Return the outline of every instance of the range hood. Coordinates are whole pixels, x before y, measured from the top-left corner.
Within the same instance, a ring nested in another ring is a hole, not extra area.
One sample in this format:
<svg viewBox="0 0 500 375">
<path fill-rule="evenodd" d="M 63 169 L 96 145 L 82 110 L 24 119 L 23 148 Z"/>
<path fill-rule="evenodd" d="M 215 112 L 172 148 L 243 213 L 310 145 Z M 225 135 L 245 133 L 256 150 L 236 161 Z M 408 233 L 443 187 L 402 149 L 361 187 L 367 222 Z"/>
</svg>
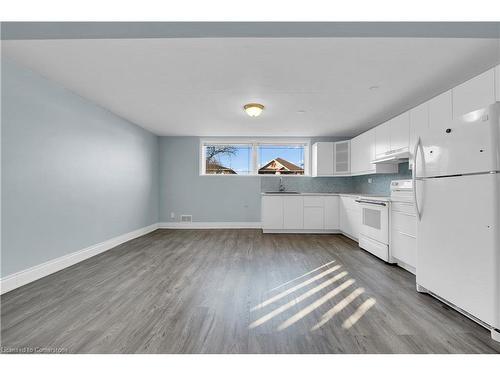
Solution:
<svg viewBox="0 0 500 375">
<path fill-rule="evenodd" d="M 407 147 L 401 149 L 389 151 L 383 154 L 377 155 L 377 158 L 371 161 L 374 164 L 397 164 L 407 162 L 409 161 L 410 154 Z"/>
</svg>

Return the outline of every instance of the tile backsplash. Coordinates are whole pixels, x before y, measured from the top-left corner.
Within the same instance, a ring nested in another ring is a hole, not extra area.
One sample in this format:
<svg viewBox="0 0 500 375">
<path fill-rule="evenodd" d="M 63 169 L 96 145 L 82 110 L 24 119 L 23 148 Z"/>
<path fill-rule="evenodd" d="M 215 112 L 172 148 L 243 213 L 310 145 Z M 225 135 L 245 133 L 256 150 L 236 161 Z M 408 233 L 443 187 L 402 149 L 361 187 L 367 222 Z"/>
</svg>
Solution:
<svg viewBox="0 0 500 375">
<path fill-rule="evenodd" d="M 294 191 L 316 193 L 324 193 L 328 192 L 373 194 L 390 195 L 390 183 L 392 180 L 407 179 L 411 179 L 411 172 L 408 168 L 408 163 L 401 163 L 397 174 L 379 174 L 348 177 L 309 177 L 283 176 L 283 183 L 287 191 Z M 279 176 L 261 176 L 261 192 L 272 191 L 277 191 L 279 187 Z M 367 182 L 371 178 L 371 183 Z"/>
<path fill-rule="evenodd" d="M 352 177 L 353 181 L 353 188 L 355 193 L 371 194 L 390 195 L 390 183 L 392 180 L 411 179 L 411 172 L 409 169 L 409 163 L 400 163 L 399 166 L 399 170 L 397 174 L 380 174 L 357 176 Z M 371 183 L 367 182 L 371 178 Z"/>
<path fill-rule="evenodd" d="M 283 184 L 288 191 L 296 191 L 310 193 L 317 193 L 338 192 L 345 193 L 353 191 L 353 181 L 351 177 L 311 177 L 289 176 L 283 176 Z M 279 176 L 261 176 L 261 192 L 272 191 L 277 191 L 279 187 Z"/>
</svg>

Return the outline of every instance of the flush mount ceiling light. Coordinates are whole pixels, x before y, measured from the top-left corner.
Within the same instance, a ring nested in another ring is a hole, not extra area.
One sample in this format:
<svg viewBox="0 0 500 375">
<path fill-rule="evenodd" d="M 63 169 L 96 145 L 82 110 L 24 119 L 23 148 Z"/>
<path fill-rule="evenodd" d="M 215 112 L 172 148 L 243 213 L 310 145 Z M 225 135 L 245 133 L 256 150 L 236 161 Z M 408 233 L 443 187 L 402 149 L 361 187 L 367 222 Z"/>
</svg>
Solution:
<svg viewBox="0 0 500 375">
<path fill-rule="evenodd" d="M 246 113 L 251 117 L 258 117 L 262 112 L 264 108 L 265 107 L 261 104 L 255 103 L 249 103 L 243 106 Z"/>
</svg>

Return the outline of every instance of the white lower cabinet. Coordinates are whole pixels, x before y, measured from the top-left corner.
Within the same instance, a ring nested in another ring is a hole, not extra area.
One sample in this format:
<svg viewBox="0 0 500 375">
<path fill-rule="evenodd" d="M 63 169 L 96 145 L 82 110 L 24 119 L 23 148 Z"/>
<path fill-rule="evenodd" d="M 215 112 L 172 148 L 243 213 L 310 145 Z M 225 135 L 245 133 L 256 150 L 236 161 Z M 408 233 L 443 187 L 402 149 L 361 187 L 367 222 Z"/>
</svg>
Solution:
<svg viewBox="0 0 500 375">
<path fill-rule="evenodd" d="M 326 230 L 338 230 L 340 227 L 340 220 L 339 216 L 340 212 L 340 197 L 336 196 L 324 196 L 324 226 Z"/>
<path fill-rule="evenodd" d="M 361 209 L 359 205 L 356 201 L 357 197 L 353 196 L 340 196 L 340 230 L 349 236 L 354 239 L 358 239 L 360 230 L 361 222 Z"/>
<path fill-rule="evenodd" d="M 356 240 L 359 238 L 361 223 L 361 209 L 358 203 L 356 202 L 357 196 L 317 195 L 302 195 L 294 196 L 272 195 L 262 195 L 262 227 L 265 232 L 314 232 L 318 233 L 325 232 L 336 232 L 340 231 Z"/>
<path fill-rule="evenodd" d="M 262 196 L 261 203 L 261 212 L 262 228 L 265 230 L 279 230 L 284 228 L 283 213 L 283 198 L 285 197 L 272 195 L 268 196 Z"/>
<path fill-rule="evenodd" d="M 416 242 L 417 220 L 414 205 L 410 203 L 393 202 L 391 208 L 391 227 L 390 231 L 391 235 L 390 244 L 391 257 L 401 266 L 411 272 L 415 274 L 416 264 L 416 256 L 417 246 Z"/>
<path fill-rule="evenodd" d="M 303 219 L 304 225 L 303 229 L 314 230 L 321 230 L 325 229 L 324 226 L 324 207 L 304 207 L 304 215 Z"/>
<path fill-rule="evenodd" d="M 304 196 L 304 213 L 303 215 L 304 229 L 309 230 L 324 230 L 324 209 L 325 211 L 324 202 L 324 196 Z"/>
<path fill-rule="evenodd" d="M 305 195 L 291 196 L 269 195 L 262 195 L 262 227 L 265 232 L 280 232 L 284 231 L 291 232 L 333 232 L 338 231 L 340 222 L 339 217 L 340 200 L 339 196 L 329 195 Z"/>
<path fill-rule="evenodd" d="M 304 197 L 300 196 L 294 196 L 290 197 L 283 197 L 283 229 L 303 229 L 305 221 L 304 213 Z"/>
</svg>

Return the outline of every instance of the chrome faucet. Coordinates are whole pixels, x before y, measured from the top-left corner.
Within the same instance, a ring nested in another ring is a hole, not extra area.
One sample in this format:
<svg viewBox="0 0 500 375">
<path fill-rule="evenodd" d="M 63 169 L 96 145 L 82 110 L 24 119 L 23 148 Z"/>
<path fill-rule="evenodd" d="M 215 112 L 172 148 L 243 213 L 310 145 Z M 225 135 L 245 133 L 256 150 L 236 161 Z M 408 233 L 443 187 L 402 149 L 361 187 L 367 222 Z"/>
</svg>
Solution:
<svg viewBox="0 0 500 375">
<path fill-rule="evenodd" d="M 279 190 L 280 192 L 284 192 L 285 190 L 285 186 L 284 186 L 282 177 L 280 175 L 279 184 Z"/>
</svg>

